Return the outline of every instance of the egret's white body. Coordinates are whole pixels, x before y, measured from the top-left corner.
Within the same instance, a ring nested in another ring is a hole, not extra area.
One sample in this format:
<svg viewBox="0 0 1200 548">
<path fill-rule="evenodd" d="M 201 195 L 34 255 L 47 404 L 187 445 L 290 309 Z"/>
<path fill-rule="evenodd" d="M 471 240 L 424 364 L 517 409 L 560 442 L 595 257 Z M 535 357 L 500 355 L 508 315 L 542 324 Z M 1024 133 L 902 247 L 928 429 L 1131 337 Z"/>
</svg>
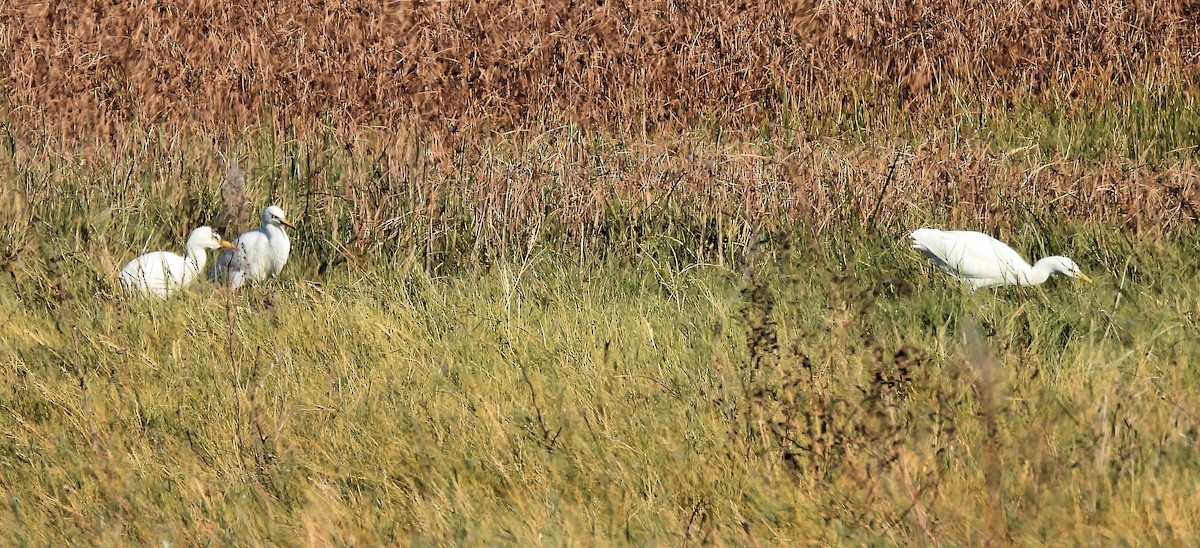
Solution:
<svg viewBox="0 0 1200 548">
<path fill-rule="evenodd" d="M 290 249 L 290 240 L 283 227 L 295 228 L 285 218 L 285 212 L 277 206 L 271 205 L 262 212 L 262 227 L 242 234 L 235 243 L 233 249 L 226 251 L 220 255 L 208 275 L 214 279 L 227 282 L 231 288 L 236 289 L 247 283 L 264 281 L 278 275 L 288 260 Z"/>
<path fill-rule="evenodd" d="M 1006 244 L 984 233 L 969 231 L 944 231 L 928 228 L 923 228 L 912 232 L 909 236 L 913 248 L 922 252 L 941 270 L 957 278 L 975 290 L 982 287 L 1005 285 L 1029 286 L 1043 283 L 1053 274 L 1060 274 L 1092 283 L 1091 279 L 1080 272 L 1079 268 L 1070 258 L 1059 256 L 1045 257 L 1031 267 L 1019 254 Z"/>
<path fill-rule="evenodd" d="M 185 287 L 197 278 L 207 262 L 207 250 L 223 247 L 233 247 L 231 243 L 220 238 L 218 234 L 209 227 L 203 226 L 192 231 L 186 243 L 186 257 L 169 252 L 161 251 L 145 254 L 129 262 L 118 275 L 125 289 L 131 293 L 160 297 L 165 297 Z"/>
</svg>

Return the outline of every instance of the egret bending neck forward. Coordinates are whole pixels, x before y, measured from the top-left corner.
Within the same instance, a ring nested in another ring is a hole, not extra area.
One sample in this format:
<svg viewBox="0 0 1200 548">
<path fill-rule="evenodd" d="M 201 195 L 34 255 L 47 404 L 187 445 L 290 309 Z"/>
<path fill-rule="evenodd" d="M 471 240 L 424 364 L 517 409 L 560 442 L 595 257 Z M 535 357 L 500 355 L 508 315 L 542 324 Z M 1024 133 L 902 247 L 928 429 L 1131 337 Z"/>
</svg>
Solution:
<svg viewBox="0 0 1200 548">
<path fill-rule="evenodd" d="M 1090 281 L 1086 276 L 1079 272 L 1078 268 L 1071 259 L 1061 256 L 1050 256 L 1039 260 L 1031 267 L 1027 263 L 1021 266 L 1025 267 L 1021 273 L 1020 285 L 1037 285 L 1046 282 L 1052 274 L 1058 274 L 1070 277 L 1074 277 Z"/>
<path fill-rule="evenodd" d="M 926 228 L 913 231 L 909 236 L 913 248 L 922 252 L 940 269 L 964 282 L 974 290 L 983 287 L 1006 285 L 1035 285 L 1043 283 L 1053 274 L 1058 274 L 1092 283 L 1091 279 L 1082 273 L 1077 265 L 1068 257 L 1054 256 L 1041 259 L 1032 267 L 1014 250 L 1002 242 L 986 234 L 969 231 L 947 231 Z"/>
<path fill-rule="evenodd" d="M 190 238 L 186 244 L 185 257 L 185 271 L 182 273 L 184 285 L 188 284 L 195 279 L 205 267 L 207 263 L 209 246 L 203 242 L 192 241 L 196 238 Z"/>
</svg>

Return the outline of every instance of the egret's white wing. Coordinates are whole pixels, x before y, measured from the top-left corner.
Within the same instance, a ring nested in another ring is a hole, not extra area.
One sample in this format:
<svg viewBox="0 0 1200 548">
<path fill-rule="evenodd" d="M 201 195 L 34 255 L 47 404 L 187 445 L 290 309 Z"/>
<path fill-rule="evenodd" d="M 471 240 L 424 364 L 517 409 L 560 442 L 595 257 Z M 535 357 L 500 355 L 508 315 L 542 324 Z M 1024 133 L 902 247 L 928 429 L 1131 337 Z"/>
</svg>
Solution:
<svg viewBox="0 0 1200 548">
<path fill-rule="evenodd" d="M 1018 273 L 1029 266 L 1020 255 L 1002 242 L 982 233 L 966 231 L 941 231 L 933 229 L 919 229 L 910 235 L 914 248 L 924 253 L 940 269 L 976 286 L 993 285 L 1003 283 L 1015 283 L 1019 281 Z"/>
<path fill-rule="evenodd" d="M 133 260 L 122 269 L 120 276 L 121 281 L 127 290 L 147 294 L 164 297 L 184 286 L 186 281 L 185 277 L 186 263 L 184 258 L 173 253 L 160 251 L 143 255 Z"/>
<path fill-rule="evenodd" d="M 228 267 L 228 279 L 230 286 L 236 289 L 247 282 L 265 280 L 268 271 L 269 241 L 263 229 L 257 229 L 241 235 L 235 244 L 235 248 Z"/>
</svg>

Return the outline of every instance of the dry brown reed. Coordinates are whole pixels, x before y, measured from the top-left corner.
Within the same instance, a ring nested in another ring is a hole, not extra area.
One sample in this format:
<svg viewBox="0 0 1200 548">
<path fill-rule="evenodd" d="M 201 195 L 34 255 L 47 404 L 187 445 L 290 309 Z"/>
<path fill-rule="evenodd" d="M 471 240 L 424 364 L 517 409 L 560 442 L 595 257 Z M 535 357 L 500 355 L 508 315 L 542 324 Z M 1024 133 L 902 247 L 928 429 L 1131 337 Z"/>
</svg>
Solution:
<svg viewBox="0 0 1200 548">
<path fill-rule="evenodd" d="M 756 231 L 798 233 L 819 236 L 852 227 L 897 234 L 917 224 L 934 222 L 1011 234 L 1032 216 L 1038 223 L 1061 218 L 1168 235 L 1190 229 L 1197 220 L 1200 190 L 1195 160 L 1186 159 L 1161 167 L 1115 157 L 1097 161 L 1063 160 L 1048 163 L 1034 155 L 939 145 L 936 141 L 902 154 L 846 146 L 833 142 L 779 143 L 773 148 L 787 151 L 766 157 L 735 145 L 697 145 L 689 139 L 629 147 L 586 142 L 579 134 L 563 130 L 521 143 L 463 141 L 451 163 L 411 154 L 403 139 L 357 140 L 357 153 L 374 161 L 356 164 L 341 151 L 327 155 L 323 161 L 345 166 L 338 181 L 318 175 L 307 183 L 319 206 L 319 219 L 341 219 L 349 225 L 330 229 L 360 255 L 383 246 L 434 252 L 468 247 L 477 259 L 497 250 L 523 250 L 552 234 L 584 255 L 599 249 L 639 245 L 639 233 L 687 234 L 695 257 L 719 262 L 730 249 L 745 249 Z M 415 241 L 411 227 L 425 227 Z"/>
<path fill-rule="evenodd" d="M 974 93 L 1002 100 L 1053 92 L 1070 102 L 1092 99 L 1132 85 L 1195 84 L 1200 73 L 1200 4 L 1192 0 L 1168 2 L 882 2 L 645 0 L 593 3 L 570 0 L 495 2 L 250 1 L 232 5 L 206 0 L 155 0 L 134 4 L 12 2 L 0 7 L 0 58 L 9 69 L 1 80 L 9 117 L 63 132 L 122 132 L 131 121 L 162 123 L 186 120 L 231 122 L 236 128 L 260 122 L 263 114 L 306 127 L 404 124 L 415 118 L 449 127 L 480 122 L 519 126 L 548 113 L 566 113 L 580 122 L 627 132 L 669 130 L 711 120 L 734 126 L 752 124 L 786 106 L 836 114 L 864 90 L 876 90 L 874 97 L 903 104 L 911 116 L 938 115 L 955 94 Z"/>
<path fill-rule="evenodd" d="M 925 224 L 985 230 L 1005 239 L 1029 232 L 1029 223 L 1046 225 L 1068 219 L 1094 226 L 1121 227 L 1135 233 L 1170 235 L 1192 231 L 1200 212 L 1200 171 L 1190 157 L 1158 166 L 1120 157 L 1048 160 L 1032 153 L 994 151 L 979 147 L 947 145 L 936 139 L 900 151 L 852 146 L 833 141 L 779 142 L 756 148 L 686 139 L 633 145 L 589 140 L 584 134 L 566 128 L 528 138 L 464 139 L 452 145 L 418 132 L 360 132 L 349 147 L 328 146 L 320 142 L 288 141 L 269 154 L 244 142 L 235 148 L 246 174 L 240 178 L 214 153 L 214 141 L 187 140 L 182 155 L 167 151 L 173 140 L 152 134 L 139 141 L 148 153 L 109 148 L 119 170 L 88 159 L 73 166 L 69 152 L 21 162 L 21 171 L 31 184 L 12 194 L 13 220 L 27 231 L 31 217 L 80 221 L 62 204 L 79 203 L 97 211 L 143 211 L 127 223 L 170 222 L 168 231 L 181 237 L 196 223 L 213 222 L 231 236 L 255 224 L 248 216 L 267 203 L 279 203 L 305 226 L 296 236 L 321 270 L 344 263 L 359 264 L 377 254 L 409 256 L 433 272 L 437 263 L 485 263 L 525 255 L 542 243 L 583 256 L 636 256 L 651 234 L 675 238 L 689 260 L 721 263 L 747 247 L 756 232 L 819 237 L 861 231 L 895 235 Z M 246 182 L 236 193 L 230 185 L 239 180 Z M 64 226 L 55 229 L 76 232 L 80 227 Z M 249 200 L 255 207 L 236 213 Z"/>
<path fill-rule="evenodd" d="M 1171 108 L 1192 109 L 1200 48 L 1200 10 L 1195 2 L 1083 4 L 1069 3 L 701 2 L 646 1 L 586 4 L 555 2 L 249 2 L 231 6 L 209 1 L 151 1 L 135 5 L 12 3 L 0 7 L 0 59 L 13 69 L 0 78 L 11 159 L 22 166 L 77 165 L 85 177 L 127 182 L 133 174 L 153 176 L 150 191 L 164 195 L 165 185 L 196 191 L 196 182 L 233 169 L 180 151 L 212 156 L 240 153 L 252 178 L 268 180 L 252 199 L 282 201 L 321 230 L 321 268 L 381 249 L 402 249 L 430 264 L 452 250 L 480 258 L 527 248 L 553 234 L 580 252 L 637 242 L 637 234 L 685 224 L 697 257 L 723 257 L 761 229 L 822 232 L 845 226 L 897 231 L 930 221 L 1006 234 L 1022 211 L 1057 214 L 1141 230 L 1172 232 L 1193 226 L 1200 202 L 1194 158 L 1183 153 L 1165 164 L 1137 154 L 1147 143 L 1092 157 L 999 146 L 987 136 L 963 138 L 961 122 L 946 124 L 946 113 L 981 108 L 974 116 L 1019 118 L 1022 101 L 1052 101 L 1054 113 L 1088 120 L 1085 110 L 1140 97 L 1128 115 L 1151 112 L 1145 142 L 1164 131 L 1187 149 L 1189 126 L 1177 117 L 1154 118 L 1156 89 L 1169 88 L 1185 99 Z M 908 133 L 892 140 L 884 130 L 861 145 L 823 138 L 808 126 L 875 126 L 878 118 Z M 22 193 L 30 202 L 59 193 L 48 178 Z M 244 216 L 225 196 L 224 224 L 245 228 Z M 168 200 L 191 211 L 213 199 L 181 195 Z M 245 135 L 256 131 L 266 144 L 246 151 Z M 125 203 L 140 190 L 121 187 Z"/>
</svg>

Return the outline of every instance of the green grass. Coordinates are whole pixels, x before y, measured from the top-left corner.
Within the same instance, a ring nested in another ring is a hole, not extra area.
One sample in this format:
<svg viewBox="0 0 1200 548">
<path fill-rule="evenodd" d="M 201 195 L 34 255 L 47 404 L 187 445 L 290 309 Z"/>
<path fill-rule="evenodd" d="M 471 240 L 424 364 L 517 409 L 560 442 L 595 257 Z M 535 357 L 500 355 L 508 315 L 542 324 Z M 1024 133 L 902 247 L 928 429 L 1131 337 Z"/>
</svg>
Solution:
<svg viewBox="0 0 1200 548">
<path fill-rule="evenodd" d="M 924 194 L 880 205 L 855 187 L 883 179 L 911 136 L 885 120 L 896 113 L 860 97 L 847 124 L 884 133 L 835 133 L 847 142 L 809 150 L 786 138 L 758 143 L 701 131 L 655 148 L 574 129 L 476 140 L 457 153 L 421 133 L 349 147 L 330 136 L 307 141 L 264 127 L 229 139 L 248 175 L 251 219 L 223 219 L 221 162 L 209 142 L 148 131 L 99 153 L 39 148 L 12 139 L 0 177 L 0 436 L 0 539 L 11 544 L 414 544 L 1048 544 L 1194 544 L 1198 538 L 1200 412 L 1200 241 L 1191 222 L 1163 220 L 1174 211 L 1155 203 L 1138 232 L 1114 225 L 1142 213 L 1139 203 L 1119 204 L 1081 223 L 1022 183 L 1039 162 L 1006 164 L 994 186 L 993 229 L 1029 259 L 1060 253 L 1075 258 L 1096 285 L 1058 278 L 1039 288 L 966 291 L 906 246 L 906 230 L 971 218 L 978 195 L 945 187 L 982 179 L 980 173 L 941 168 L 996 148 L 1031 144 L 1050 157 L 1078 162 L 1088 184 L 1108 184 L 1128 164 L 1089 160 L 1114 153 L 1147 160 L 1153 173 L 1177 174 L 1191 164 L 1177 149 L 1196 129 L 1191 99 L 1097 107 L 1098 115 L 1053 116 L 1019 102 L 1008 119 L 961 116 L 911 147 L 961 147 L 967 154 L 928 154 L 923 168 L 899 172 L 893 186 Z M 145 249 L 173 249 L 198 223 L 229 224 L 226 237 L 253 225 L 253 212 L 271 201 L 284 204 L 295 221 L 293 258 L 278 281 L 233 296 L 204 281 L 166 302 L 127 299 L 117 289 L 113 271 Z M 817 227 L 800 207 L 806 189 L 831 197 Z M 674 172 L 690 168 L 706 186 L 671 194 Z M 567 188 L 563 180 L 597 185 L 600 190 Z"/>
<path fill-rule="evenodd" d="M 249 544 L 444 542 L 475 544 L 948 542 L 1191 542 L 1197 537 L 1196 459 L 1200 283 L 1192 240 L 1126 238 L 1119 233 L 1067 225 L 1038 237 L 1047 250 L 1073 255 L 1098 284 L 1091 287 L 1058 277 L 1043 289 L 965 292 L 897 241 L 859 233 L 757 248 L 747 268 L 675 263 L 654 254 L 581 263 L 551 250 L 534 251 L 529 258 L 432 278 L 411 264 L 385 262 L 336 271 L 321 285 L 305 279 L 303 255 L 276 284 L 232 297 L 206 283 L 166 302 L 124 300 L 87 254 L 62 262 L 68 298 L 0 277 L 0 358 L 2 362 L 0 480 L 6 500 L 0 519 L 7 543 L 55 544 L 85 537 L 99 543 Z M 1025 237 L 1015 246 L 1040 255 L 1039 242 Z"/>
<path fill-rule="evenodd" d="M 1193 90 L 1179 84 L 1137 86 L 1117 93 L 1092 91 L 1084 98 L 1070 96 L 1067 91 L 1055 88 L 1036 96 L 997 97 L 984 96 L 968 88 L 954 88 L 905 104 L 872 85 L 861 83 L 838 96 L 830 96 L 828 104 L 801 104 L 785 91 L 780 105 L 770 112 L 780 112 L 777 127 L 764 127 L 759 132 L 768 136 L 782 130 L 789 137 L 797 133 L 842 140 L 859 147 L 892 142 L 918 142 L 932 134 L 957 142 L 981 142 L 1001 151 L 1034 150 L 1039 158 L 1095 160 L 1114 156 L 1153 163 L 1194 157 L 1200 138 L 1200 108 Z"/>
</svg>

